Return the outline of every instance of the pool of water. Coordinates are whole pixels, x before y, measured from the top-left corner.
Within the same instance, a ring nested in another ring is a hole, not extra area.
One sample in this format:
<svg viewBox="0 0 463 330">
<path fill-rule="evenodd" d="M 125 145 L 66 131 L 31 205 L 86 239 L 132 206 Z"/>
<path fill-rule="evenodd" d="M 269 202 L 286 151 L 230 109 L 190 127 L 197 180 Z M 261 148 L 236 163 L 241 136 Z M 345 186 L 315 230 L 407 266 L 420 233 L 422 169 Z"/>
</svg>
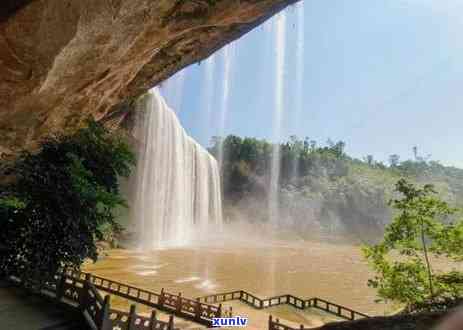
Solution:
<svg viewBox="0 0 463 330">
<path fill-rule="evenodd" d="M 374 290 L 367 287 L 366 283 L 373 275 L 362 257 L 359 245 L 337 244 L 303 241 L 277 241 L 255 244 L 247 244 L 243 242 L 223 242 L 189 247 L 162 249 L 151 251 L 143 251 L 135 249 L 117 249 L 106 251 L 98 262 L 85 264 L 85 270 L 111 279 L 158 292 L 163 288 L 172 293 L 181 292 L 183 296 L 194 298 L 210 294 L 238 290 L 245 290 L 262 298 L 283 294 L 291 294 L 303 298 L 320 297 L 371 315 L 382 315 L 391 311 L 391 306 L 375 303 L 376 296 Z M 299 313 L 294 309 L 294 315 Z"/>
</svg>

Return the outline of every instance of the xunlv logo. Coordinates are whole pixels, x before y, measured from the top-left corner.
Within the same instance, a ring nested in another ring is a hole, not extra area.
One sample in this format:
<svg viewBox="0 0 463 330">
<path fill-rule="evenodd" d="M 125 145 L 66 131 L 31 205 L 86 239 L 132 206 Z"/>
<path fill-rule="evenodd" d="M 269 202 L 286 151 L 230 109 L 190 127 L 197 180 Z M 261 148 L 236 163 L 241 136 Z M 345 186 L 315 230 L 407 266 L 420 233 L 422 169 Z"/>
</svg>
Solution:
<svg viewBox="0 0 463 330">
<path fill-rule="evenodd" d="M 245 327 L 247 324 L 248 319 L 244 317 L 236 316 L 237 317 L 221 318 L 213 318 L 212 321 L 212 326 L 215 327 L 221 327 L 225 326 L 229 327 L 233 326 L 238 327 Z"/>
</svg>

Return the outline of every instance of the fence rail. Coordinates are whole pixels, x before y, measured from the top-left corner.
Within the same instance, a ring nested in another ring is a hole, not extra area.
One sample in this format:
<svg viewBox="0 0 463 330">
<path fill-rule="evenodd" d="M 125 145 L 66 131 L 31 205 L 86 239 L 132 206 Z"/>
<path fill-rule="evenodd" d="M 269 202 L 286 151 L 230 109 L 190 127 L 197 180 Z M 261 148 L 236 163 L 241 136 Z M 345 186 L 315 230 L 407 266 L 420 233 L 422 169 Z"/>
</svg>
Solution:
<svg viewBox="0 0 463 330">
<path fill-rule="evenodd" d="M 98 289 L 92 282 L 93 278 L 89 273 L 82 277 L 75 277 L 65 272 L 56 275 L 54 280 L 45 284 L 40 293 L 45 296 L 51 298 L 62 304 L 76 308 L 82 312 L 86 321 L 91 329 L 102 330 L 180 330 L 174 328 L 173 315 L 170 315 L 168 322 L 157 320 L 156 311 L 152 311 L 151 315 L 149 318 L 136 314 L 136 305 L 132 305 L 129 313 L 111 308 L 110 299 L 110 295 L 106 295 L 103 299 Z M 16 284 L 21 284 L 21 281 L 17 278 L 11 278 Z"/>
<path fill-rule="evenodd" d="M 288 294 L 262 299 L 254 295 L 243 290 L 239 290 L 200 297 L 198 300 L 207 303 L 219 303 L 229 301 L 238 300 L 247 304 L 257 309 L 261 309 L 286 304 L 299 309 L 315 308 L 348 320 L 354 320 L 362 318 L 368 318 L 369 316 L 363 313 L 353 310 L 349 308 L 317 297 L 308 299 L 304 299 Z"/>
<path fill-rule="evenodd" d="M 168 293 L 163 288 L 160 293 L 156 293 L 104 278 L 99 276 L 91 275 L 89 278 L 90 282 L 99 290 L 136 302 L 161 310 L 166 312 L 207 326 L 211 326 L 213 318 L 221 317 L 222 313 L 222 307 L 200 302 L 199 299 L 195 300 L 182 297 L 181 293 L 177 294 Z M 90 274 L 83 272 L 70 270 L 66 270 L 65 274 L 78 281 L 80 281 Z"/>
<path fill-rule="evenodd" d="M 86 319 L 92 329 L 101 330 L 179 330 L 174 328 L 173 315 L 178 316 L 209 327 L 212 326 L 212 319 L 223 316 L 232 316 L 222 312 L 222 302 L 238 300 L 258 309 L 287 304 L 299 309 L 315 308 L 348 320 L 355 320 L 361 318 L 368 318 L 368 315 L 317 297 L 308 299 L 303 299 L 289 294 L 276 296 L 262 299 L 248 292 L 241 290 L 215 294 L 192 299 L 185 298 L 180 294 L 167 293 L 163 288 L 160 293 L 153 292 L 135 287 L 88 273 L 72 270 L 64 270 L 56 275 L 52 281 L 45 284 L 41 293 L 57 300 L 58 302 L 73 306 L 83 312 Z M 168 323 L 157 319 L 155 310 L 153 310 L 150 317 L 141 316 L 136 313 L 136 306 L 132 305 L 129 312 L 111 309 L 109 294 L 124 298 L 169 313 L 170 317 Z M 268 330 L 304 330 L 303 324 L 297 329 L 280 323 L 278 318 L 274 320 L 270 315 L 268 325 Z M 100 292 L 109 293 L 103 298 Z M 16 282 L 20 284 L 19 279 L 12 278 Z"/>
<path fill-rule="evenodd" d="M 273 320 L 273 318 L 271 314 L 269 317 L 268 328 L 268 330 L 307 330 L 310 328 L 304 328 L 303 324 L 302 326 L 301 324 L 299 328 L 293 328 L 289 326 L 285 325 L 281 323 L 277 317 L 276 320 Z"/>
</svg>

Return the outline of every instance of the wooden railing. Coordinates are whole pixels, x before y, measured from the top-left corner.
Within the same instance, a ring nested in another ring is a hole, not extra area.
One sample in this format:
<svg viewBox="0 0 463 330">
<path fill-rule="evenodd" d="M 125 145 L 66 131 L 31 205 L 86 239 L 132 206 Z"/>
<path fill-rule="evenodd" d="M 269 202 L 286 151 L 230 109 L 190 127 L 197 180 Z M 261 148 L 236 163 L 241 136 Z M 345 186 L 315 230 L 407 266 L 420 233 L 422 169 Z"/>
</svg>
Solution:
<svg viewBox="0 0 463 330">
<path fill-rule="evenodd" d="M 156 293 L 104 278 L 99 276 L 91 275 L 87 273 L 67 270 L 65 274 L 70 277 L 77 280 L 83 280 L 88 276 L 91 283 L 99 290 L 136 302 L 140 303 L 195 322 L 201 324 L 208 326 L 212 326 L 212 318 L 217 318 L 222 316 L 222 305 L 217 306 L 201 302 L 198 300 L 189 299 L 184 297 L 180 294 L 167 293 L 163 288 L 160 293 Z"/>
<path fill-rule="evenodd" d="M 370 317 L 367 315 L 344 306 L 336 304 L 320 298 L 301 299 L 301 298 L 288 294 L 262 299 L 254 295 L 242 290 L 238 291 L 234 291 L 205 296 L 198 298 L 198 300 L 207 303 L 218 303 L 235 300 L 238 300 L 247 304 L 257 309 L 261 309 L 280 305 L 287 304 L 299 309 L 315 308 L 348 320 L 352 320 Z"/>
<path fill-rule="evenodd" d="M 301 330 L 310 329 L 308 328 L 304 328 L 303 324 L 302 326 L 301 324 L 299 328 L 293 328 L 288 326 L 281 323 L 277 317 L 276 320 L 273 320 L 273 318 L 271 314 L 269 317 L 268 328 L 268 330 Z"/>
<path fill-rule="evenodd" d="M 208 326 L 212 326 L 212 319 L 224 316 L 231 316 L 232 311 L 222 313 L 222 302 L 238 300 L 247 304 L 256 309 L 261 309 L 286 304 L 302 310 L 308 308 L 315 308 L 348 320 L 355 320 L 361 318 L 368 318 L 369 316 L 346 307 L 318 298 L 303 299 L 289 294 L 262 299 L 243 290 L 216 294 L 200 297 L 195 300 L 183 297 L 180 293 L 176 295 L 167 292 L 163 289 L 158 293 L 138 288 L 88 273 L 71 270 L 65 270 L 56 275 L 54 281 L 45 284 L 42 293 L 61 302 L 79 309 L 83 312 L 92 328 L 98 330 L 174 330 L 173 319 L 174 315 Z M 137 314 L 135 305 L 132 305 L 129 312 L 111 309 L 110 304 L 110 295 L 106 295 L 103 300 L 100 291 L 146 305 L 170 313 L 169 322 L 158 320 L 154 309 L 150 317 L 145 317 Z M 283 324 L 278 319 L 274 320 L 270 315 L 268 325 L 268 330 L 296 330 L 305 329 L 302 325 L 296 329 Z M 210 303 L 219 303 L 218 307 Z"/>
<path fill-rule="evenodd" d="M 137 314 L 135 305 L 130 306 L 130 312 L 126 312 L 110 308 L 110 296 L 107 294 L 103 300 L 98 290 L 91 282 L 92 277 L 88 273 L 84 280 L 68 276 L 65 274 L 61 276 L 56 293 L 56 299 L 60 301 L 67 300 L 76 303 L 94 329 L 108 330 L 112 329 L 125 330 L 174 330 L 173 320 L 173 316 L 171 315 L 168 322 L 157 320 L 155 311 L 153 311 L 150 318 L 145 317 Z"/>
<path fill-rule="evenodd" d="M 90 328 L 96 330 L 179 330 L 174 328 L 173 315 L 170 316 L 168 322 L 162 321 L 157 319 L 155 310 L 149 318 L 136 314 L 136 305 L 132 305 L 129 312 L 111 309 L 110 300 L 110 295 L 107 295 L 103 298 L 97 288 L 92 282 L 92 276 L 86 273 L 83 278 L 72 276 L 66 273 L 61 273 L 55 276 L 54 281 L 45 284 L 40 293 L 45 296 L 53 299 L 59 303 L 76 308 L 82 312 Z M 19 285 L 22 282 L 17 278 L 10 278 Z"/>
</svg>

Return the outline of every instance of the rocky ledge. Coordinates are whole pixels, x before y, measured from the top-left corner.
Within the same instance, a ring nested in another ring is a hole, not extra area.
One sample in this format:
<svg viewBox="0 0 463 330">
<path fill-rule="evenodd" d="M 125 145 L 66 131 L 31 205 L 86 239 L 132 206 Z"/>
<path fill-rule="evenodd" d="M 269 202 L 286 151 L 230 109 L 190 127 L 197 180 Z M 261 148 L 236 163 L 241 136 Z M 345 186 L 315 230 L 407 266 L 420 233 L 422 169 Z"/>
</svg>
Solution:
<svg viewBox="0 0 463 330">
<path fill-rule="evenodd" d="M 34 149 L 40 139 L 50 134 L 71 132 L 82 125 L 87 117 L 91 115 L 98 120 L 110 117 L 116 106 L 123 101 L 137 96 L 164 80 L 185 66 L 205 58 L 222 46 L 247 32 L 271 16 L 297 0 L 31 0 L 9 1 L 0 18 L 0 155 L 14 154 L 22 148 Z"/>
</svg>

